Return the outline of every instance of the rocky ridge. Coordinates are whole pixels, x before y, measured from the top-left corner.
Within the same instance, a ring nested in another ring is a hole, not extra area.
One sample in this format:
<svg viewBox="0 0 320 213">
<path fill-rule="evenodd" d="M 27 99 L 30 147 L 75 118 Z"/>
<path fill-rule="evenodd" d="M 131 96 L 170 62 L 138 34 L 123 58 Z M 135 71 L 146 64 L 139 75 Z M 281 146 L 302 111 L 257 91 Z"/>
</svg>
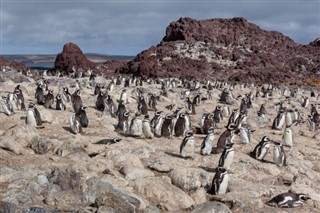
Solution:
<svg viewBox="0 0 320 213">
<path fill-rule="evenodd" d="M 176 77 L 199 78 L 208 78 L 222 80 L 263 83 L 267 82 L 276 83 L 285 83 L 301 85 L 309 76 L 314 75 L 320 76 L 320 49 L 317 40 L 307 45 L 301 45 L 296 43 L 291 39 L 278 32 L 264 30 L 242 18 L 197 20 L 189 18 L 182 18 L 173 22 L 167 27 L 165 36 L 159 44 L 139 53 L 136 58 L 128 63 L 128 67 L 123 67 L 120 73 L 129 73 L 146 77 L 167 77 L 172 76 Z"/>
</svg>

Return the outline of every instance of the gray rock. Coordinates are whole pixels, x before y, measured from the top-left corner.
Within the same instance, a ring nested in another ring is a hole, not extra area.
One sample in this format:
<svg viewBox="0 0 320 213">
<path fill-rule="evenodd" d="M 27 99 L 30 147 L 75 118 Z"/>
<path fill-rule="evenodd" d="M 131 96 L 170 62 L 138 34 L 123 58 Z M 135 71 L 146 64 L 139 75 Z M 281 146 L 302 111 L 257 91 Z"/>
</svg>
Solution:
<svg viewBox="0 0 320 213">
<path fill-rule="evenodd" d="M 86 199 L 83 193 L 83 192 L 76 190 L 69 190 L 67 191 L 61 191 L 49 193 L 45 200 L 45 203 L 52 206 L 58 206 L 59 208 L 66 207 L 72 207 L 74 210 L 76 206 L 77 210 L 79 206 L 85 206 L 90 204 L 86 202 Z"/>
<path fill-rule="evenodd" d="M 21 212 L 24 213 L 46 213 L 46 210 L 41 207 L 36 206 L 32 206 L 34 207 L 30 207 L 29 209 L 25 209 Z"/>
<path fill-rule="evenodd" d="M 80 180 L 81 176 L 80 173 L 79 173 L 75 171 L 65 170 L 61 168 L 54 168 L 54 169 L 49 176 L 49 182 L 57 185 L 60 186 L 61 190 L 64 191 L 71 190 L 75 190 L 80 189 Z"/>
<path fill-rule="evenodd" d="M 158 206 L 163 210 L 168 211 L 176 211 L 189 208 L 194 204 L 194 202 L 189 195 L 179 188 L 173 185 L 172 184 L 170 178 L 164 176 L 160 177 L 150 177 L 142 179 L 137 179 L 134 184 L 134 190 L 146 199 L 153 205 Z"/>
<path fill-rule="evenodd" d="M 38 130 L 34 127 L 29 125 L 23 124 L 19 124 L 12 127 L 7 131 L 6 130 L 5 136 L 10 136 L 14 138 L 21 146 L 25 146 L 29 144 L 34 137 L 38 135 Z"/>
<path fill-rule="evenodd" d="M 154 177 L 154 173 L 151 171 L 146 169 L 140 168 L 134 168 L 130 165 L 125 165 L 127 166 L 122 167 L 120 171 L 123 175 L 124 174 L 126 179 L 131 180 L 135 180 L 139 178 L 152 177 Z"/>
<path fill-rule="evenodd" d="M 141 213 L 160 213 L 161 212 L 159 208 L 158 208 L 155 206 L 151 205 L 149 206 L 145 209 L 141 210 Z"/>
<path fill-rule="evenodd" d="M 15 213 L 17 208 L 17 205 L 13 203 L 4 201 L 0 201 L 0 212 L 3 213 Z"/>
<path fill-rule="evenodd" d="M 149 168 L 155 170 L 159 172 L 167 172 L 171 171 L 171 167 L 170 169 L 169 165 L 166 164 L 159 160 L 154 160 L 150 162 L 149 161 L 148 166 Z"/>
<path fill-rule="evenodd" d="M 53 150 L 53 144 L 50 139 L 46 138 L 39 137 L 35 137 L 31 142 L 31 149 L 33 149 L 35 153 L 40 154 L 45 154 L 51 150 L 52 148 Z"/>
<path fill-rule="evenodd" d="M 210 201 L 199 205 L 195 207 L 191 213 L 231 213 L 231 211 L 225 204 L 218 202 L 214 201 Z"/>
<path fill-rule="evenodd" d="M 49 185 L 49 182 L 46 176 L 44 175 L 40 175 L 38 176 L 37 177 L 37 181 L 41 186 L 45 186 Z"/>
<path fill-rule="evenodd" d="M 208 182 L 206 173 L 204 170 L 195 168 L 180 168 L 172 170 L 169 174 L 170 179 L 171 177 L 172 184 L 182 189 L 187 191 L 190 190 L 195 190 L 201 187 L 201 186 L 205 186 Z"/>
<path fill-rule="evenodd" d="M 12 136 L 2 136 L 0 140 L 0 148 L 2 149 L 9 150 L 18 155 L 21 154 L 23 154 L 23 150 L 24 151 L 22 146 L 18 143 L 15 140 Z"/>
<path fill-rule="evenodd" d="M 101 181 L 98 177 L 93 177 L 88 179 L 85 183 L 83 187 L 83 191 L 88 201 L 92 203 L 96 203 L 98 207 L 105 206 L 116 210 L 122 212 L 134 212 L 138 210 L 146 208 L 146 206 L 142 199 L 138 196 L 132 193 L 123 191 L 110 183 Z"/>
</svg>

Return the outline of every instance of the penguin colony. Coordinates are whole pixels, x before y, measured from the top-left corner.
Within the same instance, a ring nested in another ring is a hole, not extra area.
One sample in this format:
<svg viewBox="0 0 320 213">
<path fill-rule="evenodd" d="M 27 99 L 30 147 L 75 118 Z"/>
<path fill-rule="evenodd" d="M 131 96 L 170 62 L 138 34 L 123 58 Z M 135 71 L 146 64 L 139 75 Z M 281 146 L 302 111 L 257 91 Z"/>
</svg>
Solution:
<svg viewBox="0 0 320 213">
<path fill-rule="evenodd" d="M 252 150 L 248 155 L 257 160 L 257 163 L 271 163 L 277 167 L 283 167 L 287 165 L 288 161 L 297 159 L 287 159 L 286 153 L 294 148 L 294 130 L 301 125 L 307 125 L 310 131 L 320 130 L 319 97 L 314 94 L 310 99 L 315 100 L 313 104 L 309 104 L 309 97 L 295 88 L 289 92 L 285 89 L 271 85 L 257 86 L 253 84 L 231 84 L 224 82 L 216 82 L 179 79 L 172 78 L 164 79 L 149 79 L 143 80 L 137 77 L 129 78 L 118 77 L 110 79 L 108 84 L 96 83 L 93 77 L 85 84 L 77 80 L 74 86 L 59 87 L 56 94 L 57 86 L 51 86 L 46 79 L 41 79 L 35 88 L 34 100 L 26 108 L 23 91 L 18 84 L 13 92 L 1 97 L 2 112 L 9 116 L 15 116 L 15 110 L 26 111 L 25 123 L 39 128 L 43 123 L 40 113 L 36 106 L 42 105 L 49 110 L 71 110 L 68 121 L 70 133 L 84 135 L 90 124 L 86 111 L 87 107 L 92 106 L 104 117 L 109 117 L 118 120 L 113 124 L 119 137 L 98 140 L 95 144 L 100 145 L 110 145 L 118 143 L 124 143 L 126 137 L 131 137 L 148 140 L 156 138 L 177 138 L 181 141 L 179 150 L 171 150 L 179 153 L 184 160 L 192 160 L 196 155 L 200 156 L 220 155 L 219 161 L 211 164 L 216 172 L 206 193 L 215 195 L 228 193 L 229 187 L 230 175 L 238 169 L 231 167 L 240 146 L 252 146 Z M 296 207 L 311 199 L 307 194 L 284 192 L 269 200 L 266 204 L 275 207 Z M 267 122 L 271 130 L 281 134 L 283 138 L 273 135 L 265 135 L 258 141 L 253 139 L 254 130 Z M 93 103 L 83 100 L 81 95 L 83 87 L 92 88 L 92 95 L 96 98 Z M 197 110 L 198 106 L 209 101 L 215 101 L 217 106 L 201 111 Z M 284 97 L 275 104 L 267 102 L 275 93 L 280 94 Z M 250 91 L 248 93 L 234 97 L 235 89 Z M 310 108 L 310 114 L 302 116 L 300 112 L 300 108 Z M 291 101 L 300 99 L 300 106 L 292 106 Z M 278 116 L 271 118 L 268 110 L 274 110 Z M 147 90 L 148 85 L 154 85 L 159 90 Z M 248 117 L 248 111 L 255 111 L 256 117 Z M 158 102 L 164 102 L 166 106 L 162 108 L 158 106 Z M 119 96 L 114 95 L 114 90 L 121 91 Z M 253 120 L 257 121 L 254 126 L 247 121 Z M 129 103 L 135 106 L 134 110 L 128 108 Z M 201 117 L 199 121 L 195 120 L 195 115 Z M 271 162 L 264 159 L 270 157 Z M 177 92 L 178 87 L 182 92 Z M 174 102 L 171 97 L 176 97 Z M 196 150 L 200 143 L 200 149 Z"/>
</svg>

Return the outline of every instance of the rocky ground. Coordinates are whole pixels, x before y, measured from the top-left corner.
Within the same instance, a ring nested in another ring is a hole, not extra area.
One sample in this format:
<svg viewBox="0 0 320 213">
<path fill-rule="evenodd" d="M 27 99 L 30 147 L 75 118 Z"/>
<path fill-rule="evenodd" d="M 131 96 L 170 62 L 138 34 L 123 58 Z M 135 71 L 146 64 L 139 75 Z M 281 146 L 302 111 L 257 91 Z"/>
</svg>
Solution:
<svg viewBox="0 0 320 213">
<path fill-rule="evenodd" d="M 180 157 L 179 148 L 183 138 L 156 138 L 150 139 L 126 137 L 113 130 L 117 120 L 107 115 L 103 115 L 95 109 L 95 97 L 93 93 L 94 88 L 85 83 L 82 90 L 82 100 L 87 107 L 86 111 L 89 119 L 89 127 L 84 129 L 84 135 L 71 134 L 68 121 L 73 111 L 72 106 L 68 103 L 66 112 L 46 109 L 42 106 L 37 106 L 45 123 L 43 128 L 35 128 L 25 124 L 26 112 L 17 110 L 11 117 L 0 112 L 0 212 L 20 212 L 24 209 L 28 212 L 44 209 L 49 212 L 207 212 L 211 209 L 217 212 L 320 212 L 320 141 L 319 132 L 309 131 L 306 122 L 293 127 L 294 135 L 294 143 L 292 148 L 285 147 L 288 166 L 278 168 L 272 161 L 272 147 L 267 155 L 265 163 L 253 159 L 248 154 L 265 135 L 273 140 L 281 141 L 283 130 L 271 130 L 271 124 L 276 115 L 275 103 L 285 99 L 276 91 L 271 98 L 256 98 L 253 103 L 254 108 L 248 110 L 248 125 L 255 130 L 251 143 L 244 145 L 239 143 L 239 136 L 235 137 L 235 159 L 231 167 L 228 191 L 225 195 L 212 196 L 206 193 L 206 189 L 211 183 L 220 155 L 200 156 L 200 146 L 205 135 L 196 134 L 196 151 L 193 159 L 184 159 Z M 312 198 L 301 207 L 290 209 L 279 209 L 268 206 L 264 203 L 274 196 L 289 191 L 309 194 Z M 213 100 L 204 101 L 196 109 L 196 115 L 191 115 L 192 124 L 196 127 L 203 112 L 212 112 L 216 107 L 221 90 L 213 89 Z M 166 114 L 170 112 L 163 107 L 172 103 L 181 106 L 185 105 L 176 92 L 183 90 L 175 88 L 168 92 L 169 98 L 161 97 L 157 107 Z M 285 101 L 285 106 L 290 109 L 295 108 L 300 110 L 305 119 L 310 112 L 310 107 L 302 108 L 300 101 L 302 96 L 311 96 L 309 91 L 300 90 L 297 98 Z M 36 82 L 20 83 L 25 96 L 26 103 L 35 102 Z M 71 94 L 75 89 L 72 85 L 76 81 L 64 78 L 58 80 L 52 77 L 49 86 L 57 94 L 62 86 L 69 84 Z M 99 145 L 93 144 L 102 138 L 122 137 L 122 142 L 110 145 Z M 266 123 L 258 119 L 257 112 L 261 103 L 266 103 L 268 114 Z M 12 92 L 16 84 L 8 81 L 0 84 L 0 95 Z M 216 141 L 225 128 L 228 118 L 224 118 L 222 123 L 218 123 L 215 132 Z M 127 107 L 131 112 L 135 112 L 138 106 L 134 98 L 130 97 Z M 119 99 L 122 88 L 118 86 L 110 94 L 114 100 Z M 238 85 L 234 91 L 236 97 L 248 93 L 251 89 L 247 88 L 240 90 Z M 159 91 L 160 85 L 152 85 L 144 84 L 145 91 Z M 231 109 L 239 107 L 240 101 L 234 99 Z M 310 98 L 310 103 L 320 103 L 316 98 Z M 154 111 L 149 111 L 150 117 L 153 117 Z M 88 79 L 81 79 L 80 82 L 88 82 Z"/>
</svg>

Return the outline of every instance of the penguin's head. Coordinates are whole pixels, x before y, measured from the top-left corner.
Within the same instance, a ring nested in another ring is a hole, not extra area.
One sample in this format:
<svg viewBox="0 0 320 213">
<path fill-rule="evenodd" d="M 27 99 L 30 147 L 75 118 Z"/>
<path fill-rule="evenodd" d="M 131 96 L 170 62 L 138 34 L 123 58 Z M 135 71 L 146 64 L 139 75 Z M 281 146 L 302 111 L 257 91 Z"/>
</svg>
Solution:
<svg viewBox="0 0 320 213">
<path fill-rule="evenodd" d="M 263 142 L 269 142 L 271 140 L 266 136 L 265 135 L 262 139 Z"/>
<path fill-rule="evenodd" d="M 155 114 L 156 116 L 160 116 L 162 112 L 163 111 L 156 111 Z"/>
<path fill-rule="evenodd" d="M 304 194 L 299 194 L 299 200 L 303 201 L 307 201 L 307 200 L 311 199 L 311 197 Z"/>
<path fill-rule="evenodd" d="M 187 138 L 188 137 L 193 136 L 193 131 L 192 130 L 188 130 L 186 133 Z"/>
<path fill-rule="evenodd" d="M 129 117 L 129 113 L 131 112 L 127 111 L 125 112 L 124 112 L 123 116 L 125 117 Z"/>
<path fill-rule="evenodd" d="M 224 167 L 217 167 L 216 172 L 219 172 L 223 174 L 228 172 L 227 171 Z"/>
<path fill-rule="evenodd" d="M 179 116 L 180 118 L 184 118 L 185 117 L 185 113 L 181 113 Z"/>
<path fill-rule="evenodd" d="M 216 127 L 212 126 L 208 129 L 208 133 L 213 133 L 215 128 Z"/>
<path fill-rule="evenodd" d="M 61 99 L 61 94 L 58 94 L 56 98 L 59 99 Z"/>
<path fill-rule="evenodd" d="M 149 119 L 149 115 L 147 113 L 144 117 L 144 119 Z"/>
<path fill-rule="evenodd" d="M 84 111 L 86 111 L 84 110 L 88 107 L 84 106 L 81 106 L 81 110 Z"/>
<path fill-rule="evenodd" d="M 274 145 L 278 146 L 282 146 L 282 144 L 278 142 L 274 141 L 274 143 L 273 141 Z"/>
<path fill-rule="evenodd" d="M 120 138 L 115 138 L 112 140 L 116 143 L 120 142 L 122 139 Z"/>
</svg>

